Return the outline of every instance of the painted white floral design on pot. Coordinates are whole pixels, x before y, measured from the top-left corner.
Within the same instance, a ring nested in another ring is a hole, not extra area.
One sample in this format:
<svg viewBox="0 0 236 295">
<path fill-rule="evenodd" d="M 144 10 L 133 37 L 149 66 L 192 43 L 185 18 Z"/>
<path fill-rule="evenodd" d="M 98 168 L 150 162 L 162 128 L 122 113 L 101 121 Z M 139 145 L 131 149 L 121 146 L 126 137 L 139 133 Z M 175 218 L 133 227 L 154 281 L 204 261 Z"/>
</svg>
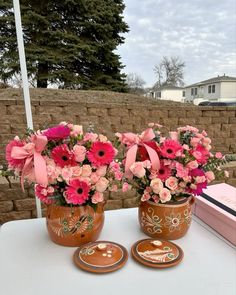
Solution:
<svg viewBox="0 0 236 295">
<path fill-rule="evenodd" d="M 164 227 L 169 229 L 169 232 L 180 231 L 181 229 L 181 225 L 183 224 L 184 220 L 185 219 L 181 218 L 181 214 L 180 213 L 174 214 L 172 211 L 168 217 L 166 214 L 165 218 Z"/>
<path fill-rule="evenodd" d="M 141 224 L 142 226 L 147 228 L 148 233 L 153 234 L 157 233 L 161 233 L 162 231 L 161 227 L 163 226 L 161 225 L 162 219 L 157 215 L 155 215 L 154 210 L 153 208 L 149 207 L 147 211 L 151 214 L 150 215 L 147 213 L 142 212 L 141 220 Z"/>
</svg>

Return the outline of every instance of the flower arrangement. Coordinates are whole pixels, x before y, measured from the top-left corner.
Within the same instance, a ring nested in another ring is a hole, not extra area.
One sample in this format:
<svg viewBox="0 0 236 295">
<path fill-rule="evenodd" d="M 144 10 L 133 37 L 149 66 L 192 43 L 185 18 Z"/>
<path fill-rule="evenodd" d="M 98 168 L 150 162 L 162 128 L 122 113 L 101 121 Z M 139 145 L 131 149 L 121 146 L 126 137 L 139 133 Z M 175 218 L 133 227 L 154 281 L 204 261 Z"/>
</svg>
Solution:
<svg viewBox="0 0 236 295">
<path fill-rule="evenodd" d="M 150 123 L 149 128 L 140 134 L 128 133 L 116 133 L 119 144 L 125 147 L 126 153 L 123 162 L 125 166 L 125 176 L 129 184 L 138 191 L 141 197 L 141 201 L 145 201 L 150 200 L 156 203 L 165 203 L 169 201 L 177 201 L 181 198 L 201 194 L 204 188 L 217 177 L 227 176 L 227 171 L 221 170 L 220 166 L 226 163 L 226 158 L 219 152 L 214 154 L 210 152 L 211 148 L 211 140 L 205 131 L 200 132 L 197 128 L 190 126 L 180 127 L 175 131 L 168 132 L 166 137 L 161 130 L 162 126 L 158 124 Z"/>
<path fill-rule="evenodd" d="M 54 204 L 66 206 L 75 206 L 88 205 L 95 207 L 97 203 L 104 202 L 104 192 L 108 189 L 112 190 L 117 187 L 123 176 L 119 163 L 114 160 L 117 153 L 117 151 L 112 144 L 104 135 L 91 132 L 84 133 L 82 127 L 83 126 L 70 124 L 63 122 L 58 125 L 48 129 L 35 132 L 29 132 L 26 137 L 22 138 L 16 137 L 6 147 L 6 156 L 9 170 L 12 170 L 21 177 L 22 188 L 25 179 L 31 183 L 35 183 L 35 193 L 38 198 L 46 204 Z"/>
</svg>

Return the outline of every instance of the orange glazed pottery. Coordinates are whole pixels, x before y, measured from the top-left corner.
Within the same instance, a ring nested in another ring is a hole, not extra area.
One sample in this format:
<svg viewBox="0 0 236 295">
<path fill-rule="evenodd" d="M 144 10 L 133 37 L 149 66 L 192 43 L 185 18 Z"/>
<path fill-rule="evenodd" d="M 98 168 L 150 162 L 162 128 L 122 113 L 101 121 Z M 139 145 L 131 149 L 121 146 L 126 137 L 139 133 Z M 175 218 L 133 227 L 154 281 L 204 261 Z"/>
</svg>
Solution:
<svg viewBox="0 0 236 295">
<path fill-rule="evenodd" d="M 52 241 L 59 245 L 76 247 L 89 242 L 96 241 L 103 227 L 104 223 L 104 212 L 103 208 L 104 204 L 99 203 L 95 211 L 90 205 L 76 207 L 58 206 L 53 204 L 48 206 L 46 218 L 47 225 L 47 229 L 50 237 Z"/>
<path fill-rule="evenodd" d="M 164 239 L 171 240 L 179 239 L 185 235 L 190 225 L 191 221 L 191 205 L 193 202 L 193 196 L 176 202 L 159 203 L 155 203 L 150 201 L 141 202 L 139 208 L 139 220 L 141 228 L 145 234 L 151 237 Z"/>
</svg>

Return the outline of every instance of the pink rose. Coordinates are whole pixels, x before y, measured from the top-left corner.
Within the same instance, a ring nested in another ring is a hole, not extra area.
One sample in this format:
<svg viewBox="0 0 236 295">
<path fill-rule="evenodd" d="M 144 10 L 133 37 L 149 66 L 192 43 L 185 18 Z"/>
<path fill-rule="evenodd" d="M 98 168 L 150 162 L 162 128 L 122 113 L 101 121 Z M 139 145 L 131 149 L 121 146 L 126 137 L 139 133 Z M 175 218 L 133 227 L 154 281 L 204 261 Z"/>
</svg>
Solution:
<svg viewBox="0 0 236 295">
<path fill-rule="evenodd" d="M 167 178 L 165 182 L 165 184 L 169 189 L 173 191 L 177 189 L 178 187 L 178 182 L 177 178 L 170 176 L 172 177 Z"/>
<path fill-rule="evenodd" d="M 105 177 L 101 177 L 95 185 L 97 191 L 102 193 L 103 192 L 107 189 L 109 182 Z"/>
<path fill-rule="evenodd" d="M 97 174 L 93 172 L 90 177 L 91 183 L 93 184 L 97 183 L 97 182 L 100 178 L 101 177 L 97 175 Z"/>
<path fill-rule="evenodd" d="M 78 162 L 83 162 L 85 158 L 86 154 L 86 148 L 83 146 L 79 145 L 75 145 L 73 148 L 74 153 L 75 157 L 75 160 Z"/>
<path fill-rule="evenodd" d="M 72 176 L 75 177 L 79 177 L 80 176 L 82 172 L 82 168 L 79 166 L 73 166 L 75 167 L 71 167 L 72 172 Z"/>
<path fill-rule="evenodd" d="M 209 183 L 215 179 L 215 176 L 213 172 L 211 171 L 207 171 L 206 173 L 205 171 L 205 176 L 207 180 L 208 184 Z"/>
<path fill-rule="evenodd" d="M 64 167 L 61 172 L 61 175 L 63 179 L 67 182 L 71 179 L 69 178 L 72 178 L 72 170 L 69 168 Z"/>
<path fill-rule="evenodd" d="M 142 200 L 143 202 L 148 200 L 152 197 L 151 196 L 149 193 L 145 192 L 142 196 L 141 198 L 141 202 Z"/>
<path fill-rule="evenodd" d="M 101 166 L 96 170 L 96 174 L 99 176 L 105 176 L 107 171 L 107 166 Z"/>
<path fill-rule="evenodd" d="M 217 159 L 221 159 L 223 156 L 221 152 L 216 152 L 215 156 Z"/>
<path fill-rule="evenodd" d="M 187 166 L 188 168 L 192 170 L 197 168 L 198 166 L 198 162 L 196 161 L 192 161 L 188 163 Z"/>
<path fill-rule="evenodd" d="M 160 191 L 159 196 L 162 203 L 163 203 L 167 202 L 171 200 L 171 196 L 170 191 L 166 188 L 164 188 Z"/>
<path fill-rule="evenodd" d="M 148 160 L 146 160 L 141 163 L 143 163 L 143 167 L 149 169 L 151 168 L 151 162 Z"/>
<path fill-rule="evenodd" d="M 143 163 L 141 162 L 136 162 L 132 164 L 130 168 L 130 170 L 133 174 L 135 176 L 139 178 L 141 178 L 145 176 L 146 172 L 143 166 Z"/>
<path fill-rule="evenodd" d="M 83 165 L 82 168 L 82 172 L 81 176 L 84 177 L 89 177 L 91 175 L 92 171 L 92 169 L 90 165 Z"/>
<path fill-rule="evenodd" d="M 73 136 L 77 137 L 78 135 L 82 135 L 83 133 L 83 127 L 80 125 L 75 125 L 69 124 L 73 126 L 69 126 L 68 124 L 68 126 L 71 130 L 70 135 Z"/>
<path fill-rule="evenodd" d="M 92 203 L 96 204 L 100 202 L 103 202 L 104 200 L 103 193 L 99 192 L 95 192 L 93 196 L 92 197 Z"/>
<path fill-rule="evenodd" d="M 162 181 L 158 178 L 155 178 L 151 180 L 150 186 L 155 194 L 158 194 L 160 191 L 161 190 L 163 189 L 163 185 Z"/>
</svg>

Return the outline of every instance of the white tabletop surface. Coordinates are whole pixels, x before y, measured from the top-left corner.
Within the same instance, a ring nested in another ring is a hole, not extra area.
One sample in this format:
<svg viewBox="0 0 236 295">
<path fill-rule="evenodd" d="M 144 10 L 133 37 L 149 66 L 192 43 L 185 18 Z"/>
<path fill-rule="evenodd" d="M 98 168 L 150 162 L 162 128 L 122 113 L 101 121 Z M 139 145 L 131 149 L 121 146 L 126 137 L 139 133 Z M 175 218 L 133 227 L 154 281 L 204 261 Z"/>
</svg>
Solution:
<svg viewBox="0 0 236 295">
<path fill-rule="evenodd" d="M 80 270 L 73 264 L 72 257 L 76 248 L 64 247 L 54 244 L 47 235 L 45 219 L 34 219 L 8 222 L 0 228 L 0 295 L 68 295 L 72 294 L 87 295 L 97 294 L 106 295 L 140 295 L 152 294 L 165 295 L 196 295 L 232 295 L 236 295 L 236 257 L 235 248 L 221 238 L 206 226 L 194 217 L 190 230 L 182 239 L 175 241 L 184 251 L 184 259 L 179 265 L 172 268 L 160 270 L 148 268 L 137 263 L 130 256 L 125 266 L 121 269 L 115 272 L 107 274 L 93 274 Z M 105 223 L 100 239 L 117 242 L 123 245 L 129 250 L 134 242 L 147 236 L 140 231 L 137 218 L 137 208 L 112 211 L 107 211 Z"/>
</svg>

